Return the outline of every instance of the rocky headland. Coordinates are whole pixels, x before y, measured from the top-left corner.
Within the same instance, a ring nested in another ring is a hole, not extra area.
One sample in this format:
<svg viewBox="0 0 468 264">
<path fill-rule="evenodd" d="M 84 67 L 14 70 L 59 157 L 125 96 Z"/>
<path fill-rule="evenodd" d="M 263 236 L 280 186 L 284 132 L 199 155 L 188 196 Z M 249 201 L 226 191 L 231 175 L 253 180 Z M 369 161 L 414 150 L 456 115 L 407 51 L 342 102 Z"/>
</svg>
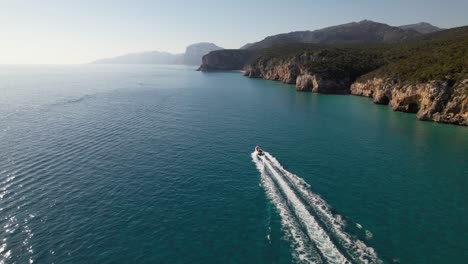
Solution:
<svg viewBox="0 0 468 264">
<path fill-rule="evenodd" d="M 468 26 L 428 34 L 410 41 L 398 43 L 369 43 L 332 45 L 316 44 L 291 44 L 275 46 L 270 48 L 253 50 L 248 49 L 211 52 L 203 57 L 202 71 L 225 70 L 243 70 L 245 75 L 251 78 L 261 78 L 295 85 L 297 91 L 331 94 L 348 94 L 373 98 L 374 103 L 388 105 L 395 111 L 415 113 L 418 119 L 422 120 L 468 126 Z"/>
<path fill-rule="evenodd" d="M 203 72 L 216 71 L 220 71 L 241 70 L 246 64 L 250 59 L 254 57 L 254 52 L 246 50 L 216 50 L 218 51 L 213 51 L 202 57 L 202 64 L 198 70 Z"/>
</svg>

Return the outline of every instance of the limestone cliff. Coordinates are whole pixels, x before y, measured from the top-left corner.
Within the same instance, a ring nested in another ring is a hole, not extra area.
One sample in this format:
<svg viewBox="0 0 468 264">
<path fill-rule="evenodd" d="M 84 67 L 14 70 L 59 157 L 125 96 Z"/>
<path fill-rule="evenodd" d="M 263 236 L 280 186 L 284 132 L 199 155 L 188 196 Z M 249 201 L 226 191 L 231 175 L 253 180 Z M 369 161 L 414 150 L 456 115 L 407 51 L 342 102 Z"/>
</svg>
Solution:
<svg viewBox="0 0 468 264">
<path fill-rule="evenodd" d="M 417 118 L 421 120 L 429 120 L 437 122 L 468 126 L 468 78 L 453 85 L 450 81 L 433 81 L 424 83 L 410 84 L 394 80 L 378 78 L 374 78 L 369 80 L 355 82 L 351 87 L 351 94 L 373 98 L 374 103 L 381 104 L 388 104 L 393 110 L 405 112 L 417 113 Z"/>
<path fill-rule="evenodd" d="M 318 49 L 318 50 L 307 52 L 297 56 L 260 56 L 255 60 L 244 68 L 246 76 L 253 78 L 260 78 L 279 81 L 289 84 L 296 84 L 296 91 L 309 91 L 318 93 L 341 94 L 350 94 L 350 86 L 357 77 L 374 69 L 381 65 L 381 63 L 368 54 L 363 54 L 358 50 L 336 49 Z"/>
<path fill-rule="evenodd" d="M 273 80 L 295 85 L 297 91 L 332 94 L 348 94 L 371 97 L 376 104 L 386 104 L 396 111 L 415 113 L 418 119 L 451 124 L 468 126 L 468 79 L 454 83 L 450 81 L 432 81 L 421 83 L 412 83 L 390 79 L 376 78 L 364 81 L 355 81 L 356 74 L 339 74 L 321 71 L 313 72 L 303 58 L 291 58 L 287 59 L 258 60 L 255 64 L 251 64 L 245 67 L 245 75 L 252 78 L 261 78 L 269 80 Z"/>
<path fill-rule="evenodd" d="M 241 70 L 244 66 L 254 55 L 253 51 L 243 50 L 216 50 L 218 51 L 213 51 L 203 56 L 202 60 L 202 64 L 198 70 L 200 71 L 207 72 L 212 71 Z"/>
<path fill-rule="evenodd" d="M 349 76 L 340 78 L 336 78 L 320 73 L 309 72 L 307 68 L 300 64 L 297 64 L 292 61 L 288 61 L 283 64 L 275 64 L 271 62 L 263 67 L 256 67 L 252 65 L 245 66 L 245 75 L 251 78 L 261 78 L 271 80 L 280 81 L 287 84 L 296 84 L 296 91 L 308 92 L 342 94 L 349 94 L 349 88 L 351 84 L 351 77 Z"/>
</svg>

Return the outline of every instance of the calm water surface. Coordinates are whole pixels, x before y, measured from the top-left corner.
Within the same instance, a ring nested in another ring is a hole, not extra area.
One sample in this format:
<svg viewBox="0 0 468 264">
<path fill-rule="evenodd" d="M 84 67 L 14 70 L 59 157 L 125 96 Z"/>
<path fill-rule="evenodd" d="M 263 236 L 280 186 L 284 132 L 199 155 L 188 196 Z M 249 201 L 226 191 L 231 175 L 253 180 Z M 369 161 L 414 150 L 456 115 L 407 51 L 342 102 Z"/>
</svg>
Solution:
<svg viewBox="0 0 468 264">
<path fill-rule="evenodd" d="M 316 204 L 298 191 L 302 190 L 293 181 L 282 186 L 280 181 L 292 172 L 312 186 L 303 189 L 326 203 L 323 207 L 337 219 L 345 220 L 343 233 L 375 250 L 379 259 L 387 263 L 463 263 L 468 257 L 466 235 L 468 231 L 468 128 L 417 121 L 414 115 L 394 112 L 387 107 L 375 105 L 367 98 L 296 93 L 293 87 L 274 82 L 246 78 L 237 73 L 202 74 L 188 67 L 172 66 L 123 66 L 84 65 L 80 66 L 0 66 L 0 263 L 281 263 L 300 262 L 300 243 L 308 245 L 304 260 L 326 261 L 326 255 L 308 233 L 298 208 L 304 206 L 313 216 L 306 224 L 315 221 L 339 252 L 349 260 L 351 254 L 327 223 L 325 215 L 315 214 Z M 258 169 L 251 156 L 254 145 L 261 146 L 281 164 L 263 163 Z M 290 237 L 295 230 L 303 235 Z M 272 190 L 265 184 L 271 180 Z"/>
</svg>

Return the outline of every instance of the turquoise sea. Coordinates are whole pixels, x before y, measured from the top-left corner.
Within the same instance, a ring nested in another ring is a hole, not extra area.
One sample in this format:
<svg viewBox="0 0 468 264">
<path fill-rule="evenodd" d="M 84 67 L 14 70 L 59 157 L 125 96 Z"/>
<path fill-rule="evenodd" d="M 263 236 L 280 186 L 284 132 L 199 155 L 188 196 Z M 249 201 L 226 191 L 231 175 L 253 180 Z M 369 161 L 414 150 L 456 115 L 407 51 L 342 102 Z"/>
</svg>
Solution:
<svg viewBox="0 0 468 264">
<path fill-rule="evenodd" d="M 234 72 L 204 74 L 182 66 L 94 65 L 71 66 L 0 66 L 0 263 L 343 263 L 462 263 L 467 260 L 468 200 L 468 128 L 417 121 L 415 115 L 395 112 L 386 106 L 375 105 L 368 98 L 295 92 L 294 87 L 276 82 L 247 78 Z M 251 154 L 257 144 L 268 154 L 260 157 Z"/>
</svg>

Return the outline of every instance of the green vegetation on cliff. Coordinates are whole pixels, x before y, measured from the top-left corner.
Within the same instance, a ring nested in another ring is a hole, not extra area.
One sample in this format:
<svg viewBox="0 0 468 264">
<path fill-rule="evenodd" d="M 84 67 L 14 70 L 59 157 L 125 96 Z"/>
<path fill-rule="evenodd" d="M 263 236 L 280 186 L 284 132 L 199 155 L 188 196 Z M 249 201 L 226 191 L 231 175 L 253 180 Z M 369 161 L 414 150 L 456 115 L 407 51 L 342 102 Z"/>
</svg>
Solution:
<svg viewBox="0 0 468 264">
<path fill-rule="evenodd" d="M 394 43 L 410 39 L 411 39 L 422 34 L 410 28 L 406 30 L 398 27 L 394 27 L 383 23 L 374 22 L 368 20 L 364 20 L 359 22 L 355 22 L 329 27 L 313 31 L 298 31 L 270 36 L 258 42 L 248 44 L 243 47 L 244 49 L 257 50 L 280 45 L 287 45 L 296 43 L 321 44 L 352 43 L 362 42 L 373 43 Z"/>
<path fill-rule="evenodd" d="M 298 91 L 308 91 L 317 93 L 350 94 L 372 97 L 375 103 L 388 104 L 396 111 L 417 113 L 418 119 L 468 126 L 468 26 L 418 36 L 398 43 L 380 43 L 370 42 L 352 43 L 346 42 L 329 44 L 291 43 L 277 45 L 264 49 L 219 51 L 212 52 L 203 58 L 204 64 L 199 68 L 203 70 L 244 69 L 247 77 L 275 80 L 290 84 L 295 84 Z"/>
<path fill-rule="evenodd" d="M 423 82 L 434 80 L 450 80 L 456 82 L 460 80 L 468 78 L 468 27 L 464 27 L 435 33 L 413 41 L 378 48 L 382 57 L 385 61 L 385 65 L 359 78 L 363 80 L 375 77 L 384 77 L 402 81 L 408 81 L 412 83 Z"/>
<path fill-rule="evenodd" d="M 385 64 L 385 62 L 380 53 L 372 49 L 364 49 L 354 45 L 335 45 L 301 44 L 293 44 L 295 45 L 279 46 L 262 50 L 251 64 L 265 63 L 278 60 L 287 61 L 294 57 L 297 63 L 302 65 L 308 72 L 331 78 L 337 78 L 348 77 L 355 78 L 363 74 L 371 71 Z"/>
<path fill-rule="evenodd" d="M 454 82 L 468 78 L 468 27 L 461 27 L 425 35 L 412 40 L 394 44 L 374 44 L 370 43 L 325 45 L 309 44 L 292 44 L 274 47 L 261 50 L 252 64 L 274 60 L 284 60 L 296 58 L 306 67 L 309 72 L 335 77 L 350 76 L 361 76 L 360 81 L 376 77 L 393 79 L 397 81 L 416 83 L 434 80 L 450 80 Z"/>
</svg>

